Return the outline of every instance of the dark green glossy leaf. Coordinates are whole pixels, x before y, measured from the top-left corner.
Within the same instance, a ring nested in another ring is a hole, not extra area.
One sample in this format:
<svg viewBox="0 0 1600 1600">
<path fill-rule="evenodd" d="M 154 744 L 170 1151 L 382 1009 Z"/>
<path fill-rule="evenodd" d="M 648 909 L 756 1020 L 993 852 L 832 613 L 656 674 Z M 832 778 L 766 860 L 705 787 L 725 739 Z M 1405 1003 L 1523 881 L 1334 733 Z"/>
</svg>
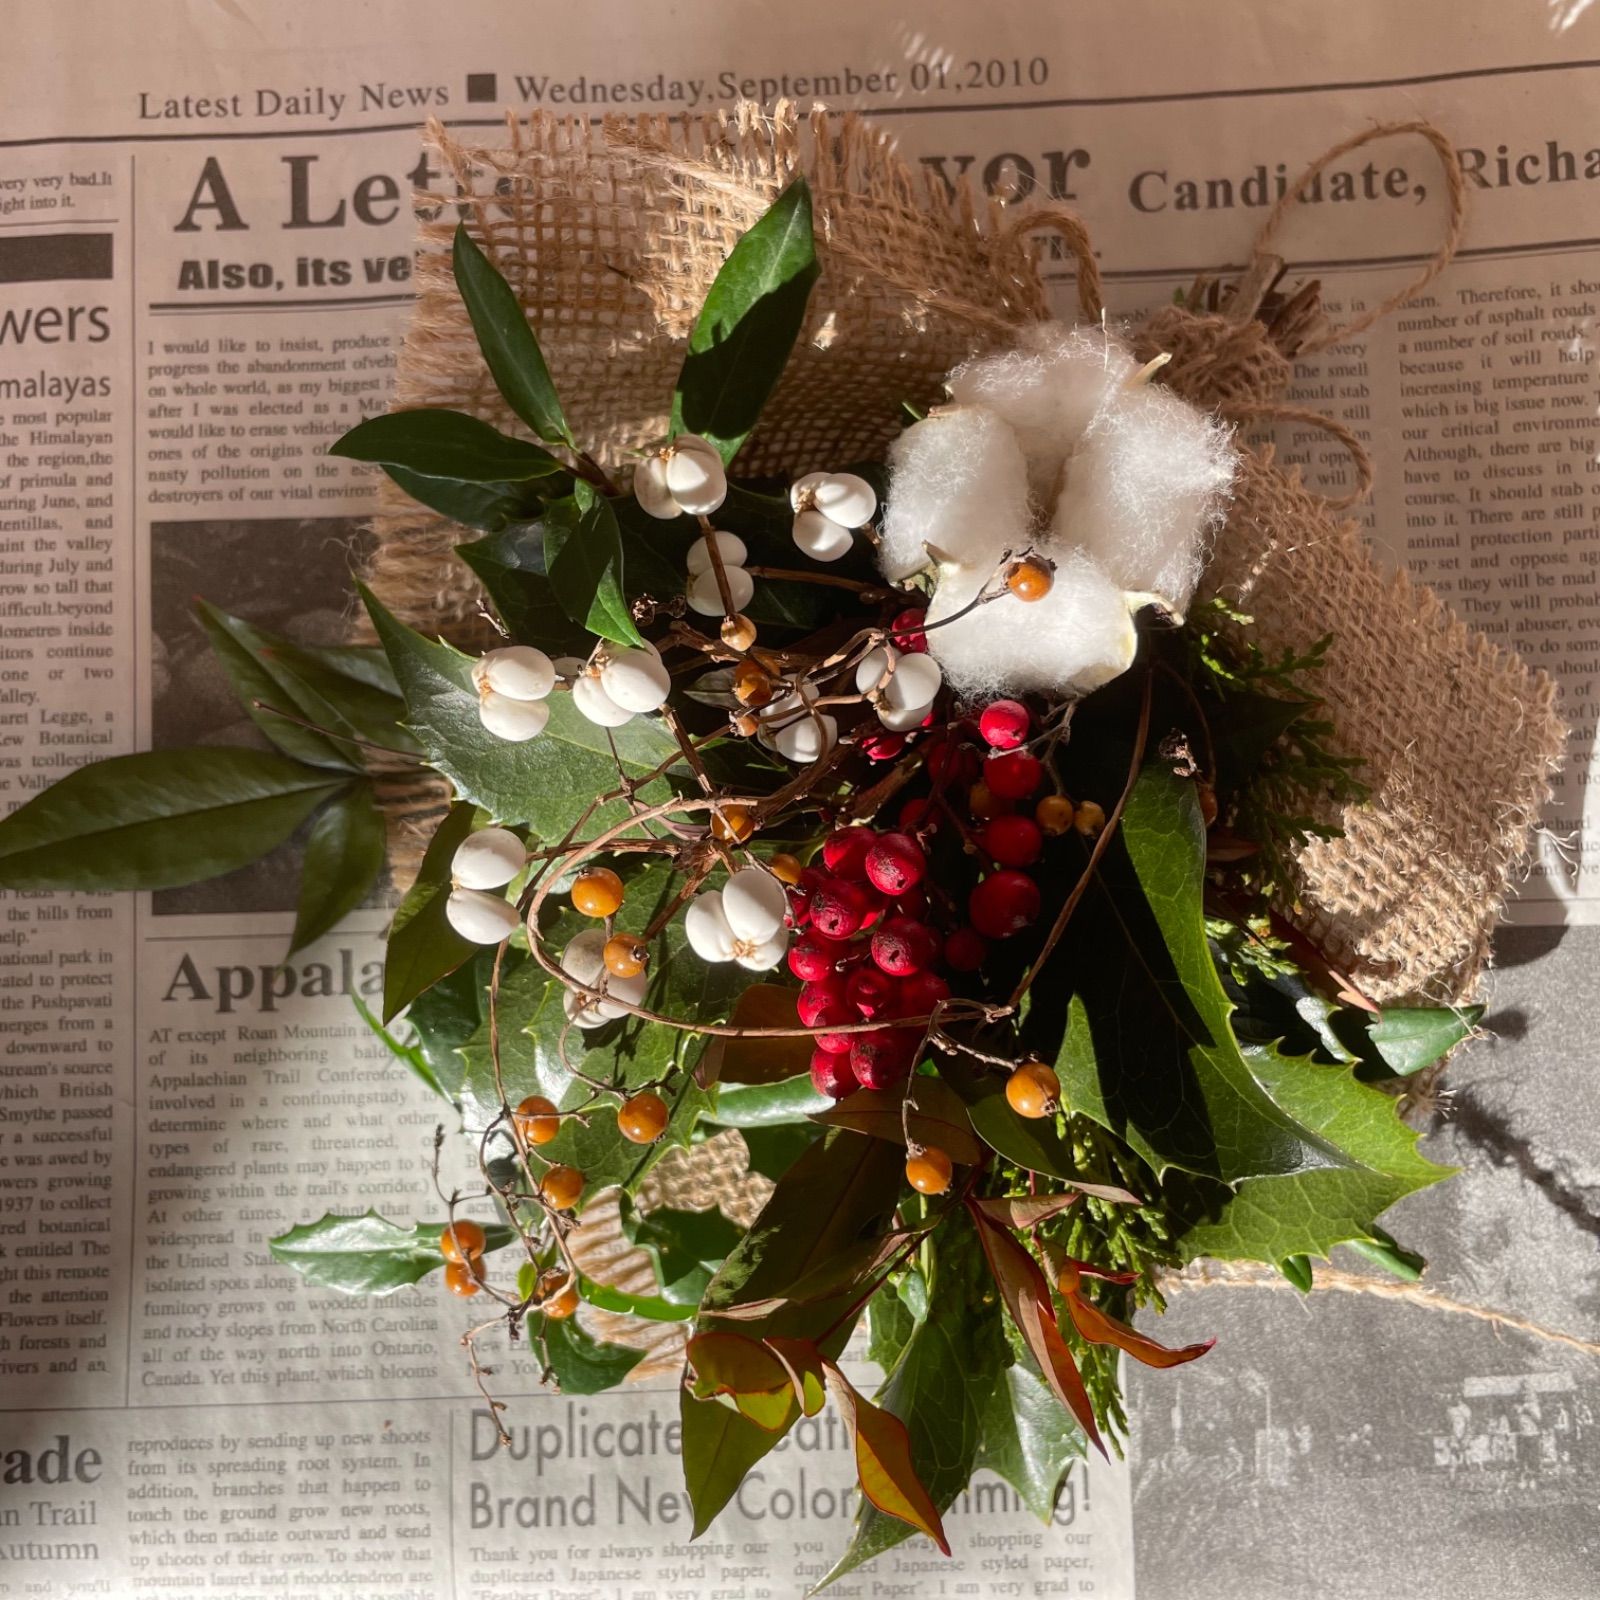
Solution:
<svg viewBox="0 0 1600 1600">
<path fill-rule="evenodd" d="M 766 213 L 740 239 L 718 273 L 693 330 L 673 401 L 672 430 L 699 434 L 718 447 L 725 461 L 730 461 L 754 425 L 781 372 L 803 324 L 808 297 L 819 270 L 813 240 L 811 194 L 803 178 L 796 178 Z"/>
<path fill-rule="evenodd" d="M 415 880 L 397 910 L 389 930 L 385 954 L 383 1020 L 388 1022 L 413 1000 L 472 956 L 477 948 L 455 932 L 446 915 L 446 903 L 451 887 L 451 866 L 455 851 L 475 825 L 476 808 L 468 802 L 457 802 L 440 823 L 429 844 Z"/>
<path fill-rule="evenodd" d="M 460 525 L 492 534 L 535 518 L 542 512 L 547 495 L 570 492 L 570 479 L 543 478 L 529 481 L 476 483 L 425 475 L 397 465 L 388 465 L 382 469 L 401 490 L 419 503 Z"/>
<path fill-rule="evenodd" d="M 989 1469 L 1012 1486 L 1035 1517 L 1049 1522 L 1071 1463 L 1085 1456 L 1085 1438 L 1039 1376 L 1019 1360 L 1006 1367 L 984 1407 L 977 1465 Z"/>
<path fill-rule="evenodd" d="M 560 838 L 600 794 L 617 788 L 620 771 L 635 780 L 677 755 L 678 747 L 657 717 L 638 717 L 617 730 L 599 728 L 578 714 L 566 692 L 550 696 L 550 720 L 544 733 L 530 741 L 514 745 L 487 733 L 478 718 L 478 697 L 471 681 L 472 659 L 443 644 L 429 641 L 397 621 L 371 595 L 363 594 L 406 699 L 409 725 L 421 742 L 431 764 L 452 781 L 462 797 L 473 801 L 501 822 L 530 825 L 542 840 Z M 628 816 L 627 806 L 619 800 L 597 810 L 590 820 L 595 832 Z M 670 796 L 666 783 L 652 783 L 638 792 L 644 804 Z"/>
<path fill-rule="evenodd" d="M 571 500 L 550 504 L 543 519 L 545 561 L 550 588 L 569 619 L 603 638 L 620 644 L 637 646 L 644 643 L 631 617 L 623 583 L 623 560 L 620 528 L 609 502 L 586 483 L 577 483 Z"/>
<path fill-rule="evenodd" d="M 488 423 L 466 413 L 447 409 L 417 409 L 384 413 L 361 422 L 330 447 L 330 455 L 405 470 L 406 474 L 473 485 L 502 486 L 570 476 L 562 462 L 538 445 L 500 433 Z"/>
<path fill-rule="evenodd" d="M 429 986 L 410 1002 L 406 1019 L 417 1036 L 417 1049 L 450 1100 L 459 1098 L 466 1065 L 460 1050 L 483 1023 L 495 952 L 494 948 L 482 948 L 453 971 Z"/>
<path fill-rule="evenodd" d="M 468 312 L 483 356 L 497 387 L 513 411 L 540 438 L 573 446 L 573 438 L 540 348 L 514 291 L 462 225 L 458 225 L 454 240 L 452 261 L 454 278 Z"/>
<path fill-rule="evenodd" d="M 1286 1280 L 1303 1294 L 1311 1291 L 1314 1282 L 1312 1263 L 1305 1254 L 1297 1254 L 1287 1257 L 1278 1263 L 1279 1269 Z"/>
<path fill-rule="evenodd" d="M 796 1123 L 836 1103 L 815 1089 L 808 1073 L 774 1083 L 754 1085 L 718 1084 L 715 1104 L 707 1119 L 725 1126 L 748 1129 Z"/>
<path fill-rule="evenodd" d="M 538 1328 L 541 1320 L 544 1347 L 560 1392 L 567 1395 L 584 1396 L 604 1392 L 622 1383 L 644 1357 L 644 1351 L 598 1341 L 570 1319 L 553 1321 L 538 1319 L 530 1321 L 530 1330 Z"/>
<path fill-rule="evenodd" d="M 625 1201 L 622 1210 L 623 1235 L 650 1255 L 659 1283 L 664 1287 L 674 1285 L 701 1268 L 719 1266 L 743 1232 L 716 1208 L 696 1212 L 664 1207 L 641 1214 Z"/>
<path fill-rule="evenodd" d="M 885 1284 L 873 1295 L 866 1308 L 868 1335 L 867 1357 L 882 1369 L 886 1377 L 894 1368 L 917 1326 L 918 1318 L 910 1306 L 900 1295 L 895 1284 L 891 1282 Z"/>
<path fill-rule="evenodd" d="M 1416 1008 L 1386 1007 L 1377 1019 L 1361 1012 L 1366 1039 L 1390 1075 L 1403 1078 L 1438 1063 L 1471 1034 L 1485 1013 L 1482 1005 L 1454 1008 Z M 1374 1074 L 1371 1063 L 1367 1070 L 1357 1074 L 1365 1078 Z"/>
<path fill-rule="evenodd" d="M 384 870 L 386 841 L 384 817 L 376 805 L 371 782 L 364 779 L 353 782 L 322 809 L 309 834 L 302 870 L 295 927 L 290 947 L 291 954 L 321 937 L 363 903 Z"/>
<path fill-rule="evenodd" d="M 277 753 L 241 748 L 203 748 L 155 751 L 116 757 L 74 770 L 0 821 L 0 888 L 35 890 L 64 889 L 95 891 L 176 887 L 216 877 L 252 862 L 286 840 L 308 815 L 349 781 L 338 774 L 292 761 Z"/>
<path fill-rule="evenodd" d="M 783 1123 L 764 1126 L 747 1127 L 741 1130 L 748 1154 L 749 1170 L 776 1182 L 821 1135 L 821 1131 L 816 1125 L 808 1123 Z"/>
<path fill-rule="evenodd" d="M 543 522 L 524 522 L 456 547 L 457 553 L 479 578 L 508 632 L 516 641 L 535 645 L 553 656 L 568 654 L 587 656 L 593 644 L 590 630 L 571 620 L 556 597 L 545 569 Z"/>
<path fill-rule="evenodd" d="M 696 1308 L 693 1303 L 677 1303 L 660 1296 L 648 1296 L 629 1293 L 581 1276 L 578 1287 L 583 1299 L 600 1309 L 617 1314 L 640 1317 L 645 1320 L 661 1322 L 687 1321 L 694 1317 Z"/>
<path fill-rule="evenodd" d="M 681 1455 L 686 1488 L 693 1511 L 692 1537 L 699 1537 L 733 1497 L 748 1472 L 783 1439 L 785 1430 L 769 1431 L 756 1425 L 731 1407 L 712 1400 L 696 1400 L 686 1388 L 680 1391 Z M 800 1418 L 799 1403 L 792 1403 L 789 1425 Z"/>
<path fill-rule="evenodd" d="M 406 1229 L 370 1210 L 360 1215 L 327 1214 L 315 1222 L 297 1226 L 268 1241 L 273 1259 L 294 1269 L 312 1285 L 352 1294 L 386 1294 L 416 1282 L 445 1264 L 438 1247 L 444 1223 L 418 1224 Z M 485 1225 L 486 1251 L 502 1248 L 514 1238 L 512 1231 L 503 1225 Z"/>
<path fill-rule="evenodd" d="M 370 1030 L 399 1062 L 430 1090 L 445 1099 L 450 1098 L 418 1044 L 403 1044 L 383 1025 L 359 996 L 352 996 L 352 1002 L 358 1014 Z"/>
</svg>

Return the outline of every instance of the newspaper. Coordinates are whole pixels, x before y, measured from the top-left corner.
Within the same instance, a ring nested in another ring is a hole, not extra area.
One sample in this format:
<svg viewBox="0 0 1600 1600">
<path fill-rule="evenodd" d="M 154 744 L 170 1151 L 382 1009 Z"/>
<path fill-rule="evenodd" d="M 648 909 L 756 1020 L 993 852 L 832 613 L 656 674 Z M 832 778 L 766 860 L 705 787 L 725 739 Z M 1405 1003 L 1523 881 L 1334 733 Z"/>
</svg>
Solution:
<svg viewBox="0 0 1600 1600">
<path fill-rule="evenodd" d="M 1575 739 L 1541 862 L 1518 907 L 1527 921 L 1600 921 L 1600 829 L 1588 829 L 1600 604 L 1594 324 L 1600 304 L 1594 104 L 1599 16 L 1586 1 L 1393 9 L 1373 1 L 1235 14 L 1137 1 L 1055 9 L 1013 0 L 752 8 L 726 0 L 650 9 L 610 0 L 564 9 L 467 0 L 432 15 L 410 6 L 52 2 L 9 8 L 0 93 L 0 806 L 13 807 L 80 762 L 152 745 L 253 739 L 189 618 L 193 593 L 309 643 L 335 642 L 372 482 L 323 454 L 332 438 L 384 406 L 410 301 L 411 191 L 430 181 L 417 124 L 492 127 L 502 112 L 709 111 L 782 96 L 871 111 L 940 177 L 1073 201 L 1093 226 L 1116 311 L 1154 305 L 1202 271 L 1237 263 L 1278 188 L 1330 143 L 1379 118 L 1432 116 L 1462 148 L 1474 208 L 1465 250 L 1422 301 L 1299 374 L 1299 397 L 1349 422 L 1374 452 L 1379 486 L 1368 515 L 1385 556 L 1434 584 L 1471 622 L 1561 675 Z M 283 966 L 295 864 L 291 850 L 220 883 L 150 896 L 0 896 L 0 1593 L 417 1596 L 799 1596 L 847 1541 L 849 1465 L 842 1434 L 819 1423 L 768 1459 L 708 1536 L 692 1543 L 678 1468 L 675 1394 L 646 1387 L 583 1400 L 541 1393 L 527 1353 L 499 1361 L 514 1447 L 497 1450 L 457 1344 L 466 1314 L 429 1285 L 369 1303 L 315 1290 L 273 1263 L 263 1241 L 289 1224 L 366 1203 L 395 1216 L 432 1215 L 425 1158 L 436 1113 L 365 1032 L 350 1002 L 378 988 L 382 904 Z M 951 1515 L 953 1562 L 918 1538 L 836 1586 L 840 1595 L 1174 1595 L 1191 1592 L 1147 1449 L 1139 1485 L 1120 1463 L 1077 1471 L 1048 1529 L 984 1474 Z M 1363 150 L 1296 213 L 1283 248 L 1347 312 L 1375 302 L 1434 250 L 1442 219 L 1439 176 L 1420 145 Z M 1158 1467 L 1208 1459 L 1180 1442 L 1191 1368 L 1141 1385 Z M 1323 441 L 1288 432 L 1281 443 L 1330 485 L 1347 469 Z M 1301 1354 L 1274 1392 L 1289 1407 L 1322 1333 L 1299 1321 Z M 1203 1323 L 1217 1295 L 1202 1291 L 1179 1314 Z"/>
</svg>

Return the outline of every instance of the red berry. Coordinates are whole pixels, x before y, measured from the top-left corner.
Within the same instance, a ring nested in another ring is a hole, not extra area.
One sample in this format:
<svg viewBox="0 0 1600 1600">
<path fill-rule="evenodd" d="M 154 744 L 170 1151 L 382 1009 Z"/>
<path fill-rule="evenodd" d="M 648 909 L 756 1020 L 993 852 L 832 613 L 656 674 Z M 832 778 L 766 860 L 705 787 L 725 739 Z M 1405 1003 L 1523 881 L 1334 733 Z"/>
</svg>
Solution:
<svg viewBox="0 0 1600 1600">
<path fill-rule="evenodd" d="M 796 1002 L 798 1017 L 803 1027 L 812 1029 L 829 1024 L 837 1024 L 849 1019 L 845 982 L 839 976 L 830 976 L 823 980 L 808 982 L 803 985 Z"/>
<path fill-rule="evenodd" d="M 971 927 L 962 927 L 953 931 L 945 941 L 944 960 L 948 967 L 956 972 L 969 973 L 978 971 L 987 955 L 987 942 Z"/>
<path fill-rule="evenodd" d="M 902 980 L 896 995 L 897 1006 L 896 1015 L 903 1017 L 922 1017 L 931 1015 L 936 1005 L 949 997 L 950 987 L 946 980 L 934 973 L 918 972 Z"/>
<path fill-rule="evenodd" d="M 871 1089 L 890 1089 L 909 1073 L 921 1035 L 914 1029 L 883 1029 L 856 1035 L 850 1054 L 850 1063 L 860 1087 Z"/>
<path fill-rule="evenodd" d="M 864 931 L 872 928 L 879 923 L 889 910 L 891 900 L 869 884 L 859 886 L 863 901 L 864 908 L 860 931 Z"/>
<path fill-rule="evenodd" d="M 879 835 L 865 856 L 865 871 L 872 885 L 886 895 L 897 896 L 910 890 L 920 883 L 926 871 L 926 858 L 914 839 L 905 833 L 893 832 Z"/>
<path fill-rule="evenodd" d="M 814 1035 L 815 1050 L 848 1058 L 856 1034 L 827 1032 Z M 858 1020 L 855 1016 L 847 1014 L 831 1020 L 837 1025 Z"/>
<path fill-rule="evenodd" d="M 938 957 L 938 937 L 924 924 L 909 917 L 897 916 L 884 923 L 872 936 L 871 953 L 873 961 L 884 972 L 896 977 L 904 977 L 927 968 Z"/>
<path fill-rule="evenodd" d="M 1043 850 L 1043 834 L 1033 818 L 1017 815 L 995 817 L 987 823 L 981 834 L 982 847 L 1002 866 L 1016 868 L 1026 867 L 1038 860 Z"/>
<path fill-rule="evenodd" d="M 918 797 L 906 802 L 899 813 L 899 829 L 907 833 L 914 833 L 924 827 L 931 827 L 932 801 L 926 797 Z"/>
<path fill-rule="evenodd" d="M 897 987 L 893 979 L 874 966 L 865 966 L 854 972 L 848 982 L 847 993 L 848 998 L 863 1020 L 871 1021 L 891 1014 Z"/>
<path fill-rule="evenodd" d="M 862 826 L 837 829 L 824 843 L 822 855 L 827 870 L 837 877 L 860 882 L 866 877 L 865 859 L 876 835 L 871 828 Z"/>
<path fill-rule="evenodd" d="M 867 894 L 858 885 L 832 878 L 816 888 L 810 897 L 810 918 L 813 926 L 829 938 L 848 939 L 860 929 L 871 907 Z"/>
<path fill-rule="evenodd" d="M 925 611 L 914 608 L 909 608 L 899 613 L 894 619 L 890 629 L 895 647 L 905 653 L 926 653 L 928 647 L 924 627 Z"/>
<path fill-rule="evenodd" d="M 1014 750 L 1009 752 L 992 756 L 984 764 L 983 779 L 992 794 L 1004 799 L 1019 800 L 1031 797 L 1042 784 L 1044 776 L 1043 766 L 1038 759 L 1024 751 Z"/>
<path fill-rule="evenodd" d="M 979 721 L 979 731 L 986 743 L 994 749 L 1004 751 L 1015 749 L 1026 741 L 1031 727 L 1030 713 L 1024 705 L 1015 700 L 1003 699 L 991 703 L 982 712 Z"/>
<path fill-rule="evenodd" d="M 860 741 L 860 748 L 871 761 L 880 762 L 891 760 L 899 756 L 905 748 L 906 739 L 903 733 L 877 728 L 866 733 Z"/>
<path fill-rule="evenodd" d="M 973 925 L 981 935 L 994 939 L 1002 939 L 1022 931 L 1037 919 L 1041 905 L 1040 890 L 1032 878 L 1020 871 L 1009 869 L 992 874 L 971 892 L 968 909 Z"/>
<path fill-rule="evenodd" d="M 896 914 L 920 920 L 926 915 L 928 904 L 927 893 L 919 886 L 898 897 L 895 903 Z"/>
<path fill-rule="evenodd" d="M 836 1100 L 841 1099 L 852 1093 L 859 1087 L 847 1053 L 836 1053 L 820 1048 L 813 1051 L 810 1067 L 811 1081 L 818 1092 Z"/>
<path fill-rule="evenodd" d="M 791 917 L 795 927 L 805 927 L 810 919 L 810 900 L 817 887 L 827 881 L 827 875 L 815 866 L 808 866 L 802 869 L 798 883 L 789 890 Z"/>
<path fill-rule="evenodd" d="M 807 932 L 788 949 L 787 962 L 790 971 L 804 982 L 812 982 L 825 979 L 836 970 L 838 964 L 848 948 L 842 941 L 833 940 L 813 929 Z"/>
<path fill-rule="evenodd" d="M 929 774 L 936 785 L 943 784 L 958 786 L 972 781 L 978 774 L 978 753 L 968 746 L 961 745 L 952 740 L 942 740 L 929 747 L 926 766 Z"/>
</svg>

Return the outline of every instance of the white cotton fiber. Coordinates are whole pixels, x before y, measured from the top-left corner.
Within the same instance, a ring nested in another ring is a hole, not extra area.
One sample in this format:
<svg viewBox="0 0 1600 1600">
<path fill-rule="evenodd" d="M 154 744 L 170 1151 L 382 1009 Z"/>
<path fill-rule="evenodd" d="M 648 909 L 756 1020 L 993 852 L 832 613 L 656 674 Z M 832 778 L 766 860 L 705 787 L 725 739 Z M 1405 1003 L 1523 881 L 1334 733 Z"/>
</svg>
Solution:
<svg viewBox="0 0 1600 1600">
<path fill-rule="evenodd" d="M 958 621 L 937 628 L 931 625 L 973 596 L 960 586 L 940 585 L 926 615 L 928 648 L 958 692 L 974 696 L 1042 691 L 1087 693 L 1121 674 L 1132 662 L 1137 643 L 1131 615 L 1122 591 L 1082 552 L 1061 555 L 1050 592 L 1037 602 L 1023 602 L 1008 593 L 979 606 Z"/>
<path fill-rule="evenodd" d="M 1016 348 L 976 359 L 954 370 L 946 384 L 958 404 L 982 405 L 1011 425 L 1028 463 L 1030 486 L 1037 502 L 1048 509 L 1058 493 L 1061 470 L 1070 451 L 1109 399 L 1116 396 L 1137 367 L 1134 357 L 1120 341 L 1098 328 L 1068 329 L 1056 323 L 1041 323 L 1027 330 Z"/>
<path fill-rule="evenodd" d="M 925 543 L 935 546 L 984 582 L 1007 549 L 1021 551 L 1030 541 L 1027 467 L 1013 431 L 995 414 L 975 405 L 938 410 L 910 427 L 889 447 L 891 486 L 878 546 L 879 567 L 890 581 L 901 581 L 929 563 Z"/>
<path fill-rule="evenodd" d="M 1210 539 L 1222 517 L 1236 460 L 1229 429 L 1164 389 L 1145 385 L 1126 392 L 1096 416 L 1067 462 L 1065 486 L 1054 513 L 1053 534 L 1058 541 L 1084 549 L 1123 589 L 1158 596 L 1178 615 L 1185 611 L 1197 581 Z"/>
</svg>

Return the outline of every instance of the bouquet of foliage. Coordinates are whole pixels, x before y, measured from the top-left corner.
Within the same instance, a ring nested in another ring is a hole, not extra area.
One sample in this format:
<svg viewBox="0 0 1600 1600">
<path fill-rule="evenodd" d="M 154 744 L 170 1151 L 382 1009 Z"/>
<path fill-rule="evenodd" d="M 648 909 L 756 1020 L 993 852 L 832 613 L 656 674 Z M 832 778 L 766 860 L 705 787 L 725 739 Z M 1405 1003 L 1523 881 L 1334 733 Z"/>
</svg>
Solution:
<svg viewBox="0 0 1600 1600">
<path fill-rule="evenodd" d="M 641 1352 L 594 1338 L 582 1307 L 683 1325 L 682 1456 L 698 1533 L 796 1421 L 833 1404 L 849 1425 L 863 1500 L 840 1573 L 920 1531 L 945 1548 L 941 1517 L 981 1463 L 1048 1517 L 1072 1459 L 1120 1433 L 1119 1358 L 1179 1367 L 1209 1347 L 1168 1348 L 1131 1319 L 1161 1305 L 1158 1277 L 1201 1255 L 1272 1263 L 1303 1289 L 1333 1245 L 1348 1242 L 1402 1277 L 1421 1265 L 1377 1225 L 1386 1206 L 1439 1177 L 1396 1112 L 1399 1089 L 1471 1031 L 1471 1009 L 1375 1009 L 1273 910 L 1292 896 L 1285 861 L 1313 828 L 1303 796 L 1357 802 L 1361 775 L 1331 746 L 1315 690 L 1321 652 L 1272 657 L 1250 646 L 1248 619 L 1196 594 L 1237 465 L 1229 428 L 1168 391 L 1113 331 L 1048 325 L 949 374 L 949 403 L 906 418 L 885 462 L 823 462 L 790 483 L 729 477 L 801 327 L 816 267 L 809 192 L 797 178 L 726 259 L 689 339 L 666 435 L 620 484 L 584 449 L 514 294 L 463 226 L 455 236 L 454 273 L 494 384 L 527 431 L 512 436 L 458 410 L 406 410 L 365 420 L 334 447 L 477 534 L 458 551 L 482 585 L 502 642 L 474 656 L 410 629 L 365 595 L 382 649 L 304 649 L 203 605 L 200 619 L 270 749 L 169 749 L 78 769 L 0 823 L 0 886 L 151 889 L 229 872 L 309 826 L 295 946 L 309 944 L 370 894 L 384 863 L 375 780 L 418 764 L 448 779 L 454 796 L 391 923 L 377 1033 L 455 1111 L 481 1181 L 417 1224 L 352 1207 L 274 1239 L 273 1253 L 318 1285 L 378 1295 L 438 1274 L 443 1290 L 488 1311 L 466 1335 L 474 1372 L 499 1416 L 474 1345 L 485 1336 L 531 1341 L 551 1382 L 584 1394 L 624 1381 Z M 741 1127 L 772 1194 L 746 1233 L 711 1211 L 639 1210 L 632 1199 L 663 1150 Z M 655 1264 L 656 1293 L 627 1293 L 585 1271 L 581 1243 L 589 1203 L 620 1191 L 624 1228 Z M 840 1370 L 846 1344 L 861 1326 L 887 1380 L 869 1399 Z"/>
</svg>

